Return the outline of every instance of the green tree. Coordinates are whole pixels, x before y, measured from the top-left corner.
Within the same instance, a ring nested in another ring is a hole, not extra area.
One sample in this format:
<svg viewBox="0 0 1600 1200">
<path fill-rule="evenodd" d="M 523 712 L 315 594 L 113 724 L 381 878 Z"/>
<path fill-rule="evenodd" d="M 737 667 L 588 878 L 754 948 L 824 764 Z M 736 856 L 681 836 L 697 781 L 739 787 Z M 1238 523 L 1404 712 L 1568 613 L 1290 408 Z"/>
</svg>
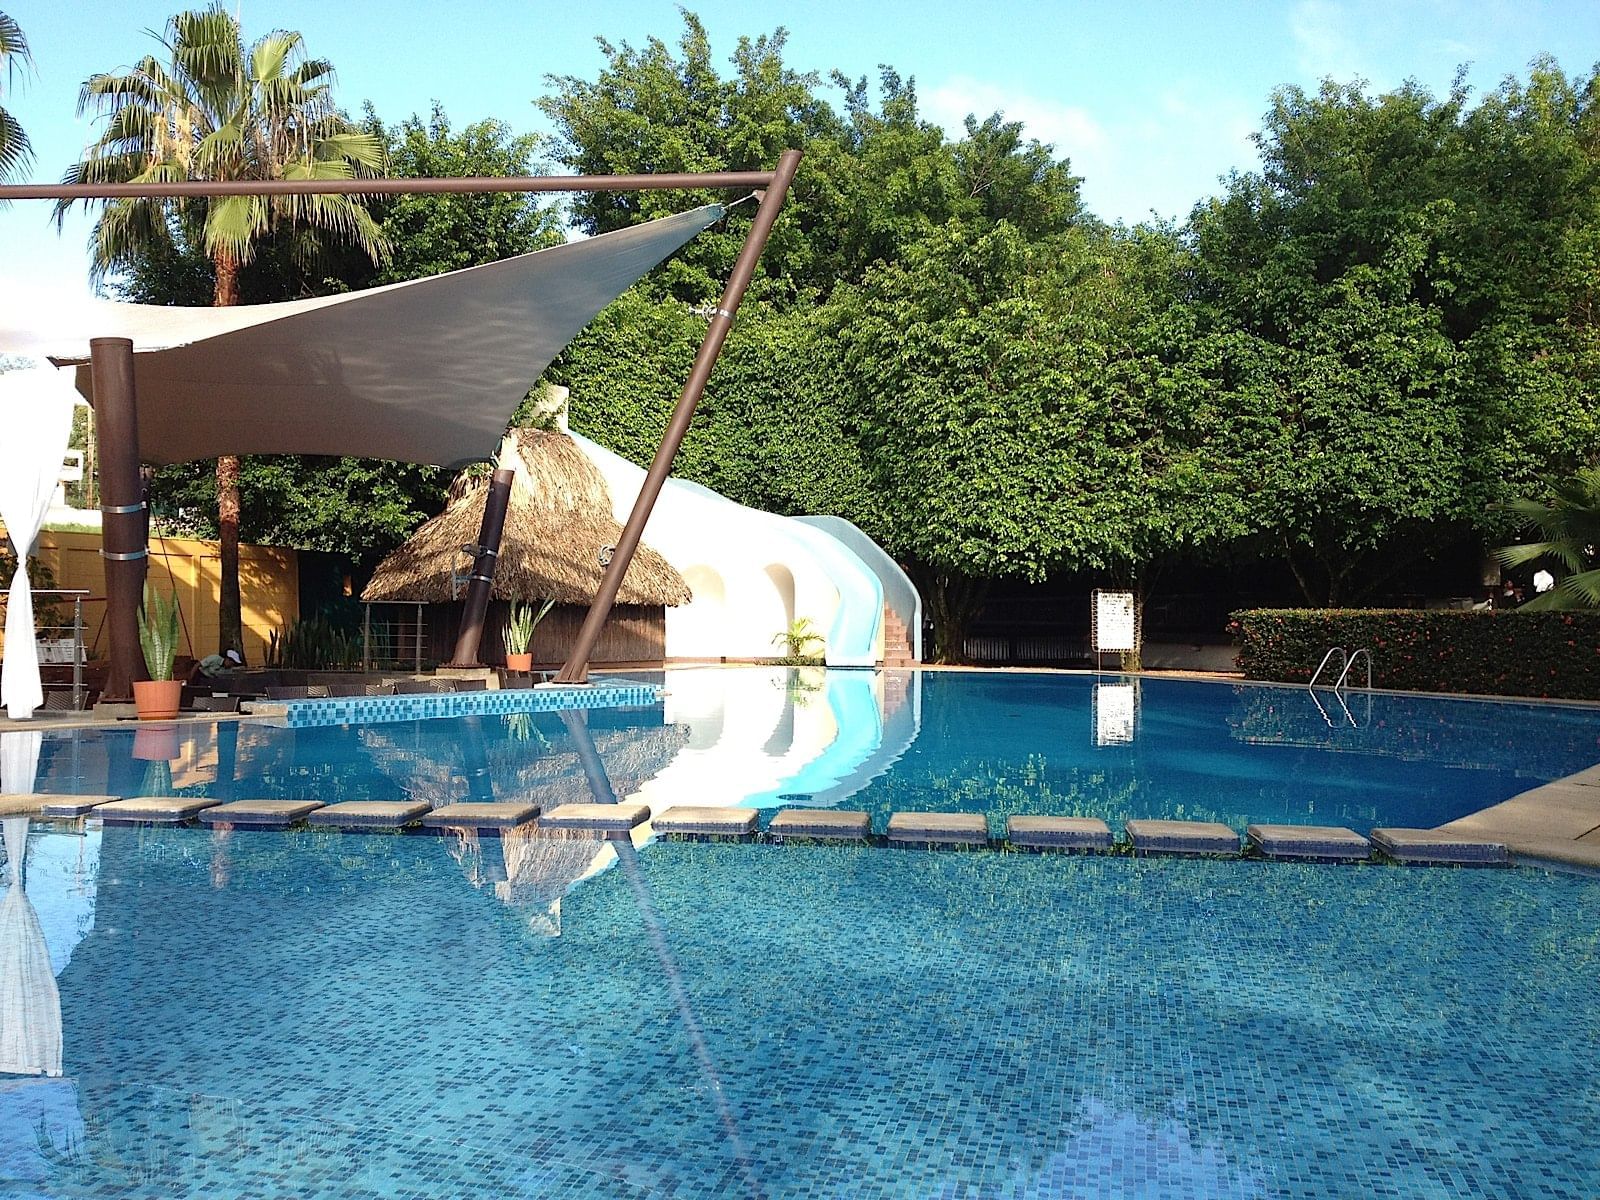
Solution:
<svg viewBox="0 0 1600 1200">
<path fill-rule="evenodd" d="M 23 128 L 8 109 L 0 105 L 0 182 L 8 179 L 32 160 L 32 151 L 30 142 Z M 0 11 L 0 64 L 4 67 L 7 86 L 14 84 L 18 65 L 32 67 L 32 57 L 24 32 L 15 20 L 5 13 Z"/>
<path fill-rule="evenodd" d="M 82 87 L 79 112 L 96 109 L 106 125 L 81 161 L 66 172 L 67 182 L 162 182 L 185 179 L 341 179 L 384 170 L 382 141 L 347 124 L 333 103 L 330 63 L 308 57 L 299 33 L 273 31 L 246 48 L 238 21 L 220 5 L 171 17 L 163 43 L 169 61 L 145 55 L 128 74 L 94 74 Z M 299 233 L 292 246 L 303 259 L 313 257 L 329 240 L 352 243 L 377 262 L 388 248 L 376 223 L 356 196 L 309 195 L 285 197 L 240 196 L 198 201 L 135 198 L 105 201 L 91 240 L 96 274 L 101 277 L 139 259 L 153 247 L 168 253 L 175 228 L 204 250 L 214 269 L 213 304 L 224 306 L 240 303 L 239 273 L 274 230 L 289 228 Z M 216 480 L 221 551 L 220 651 L 243 651 L 238 573 L 240 460 L 226 455 L 217 461 Z"/>
</svg>

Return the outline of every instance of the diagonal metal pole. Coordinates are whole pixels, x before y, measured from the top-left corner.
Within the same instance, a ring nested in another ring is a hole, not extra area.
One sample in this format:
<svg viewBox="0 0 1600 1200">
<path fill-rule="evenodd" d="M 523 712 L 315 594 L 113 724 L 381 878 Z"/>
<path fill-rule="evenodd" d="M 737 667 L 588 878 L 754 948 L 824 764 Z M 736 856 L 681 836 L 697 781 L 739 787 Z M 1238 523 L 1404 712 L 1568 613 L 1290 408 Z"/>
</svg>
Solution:
<svg viewBox="0 0 1600 1200">
<path fill-rule="evenodd" d="M 589 661 L 641 539 L 645 527 L 713 369 L 799 165 L 801 152 L 789 149 L 780 158 L 772 182 L 764 192 L 751 227 L 677 403 L 597 592 L 563 667 L 553 681 L 559 684 L 587 683 Z"/>
</svg>

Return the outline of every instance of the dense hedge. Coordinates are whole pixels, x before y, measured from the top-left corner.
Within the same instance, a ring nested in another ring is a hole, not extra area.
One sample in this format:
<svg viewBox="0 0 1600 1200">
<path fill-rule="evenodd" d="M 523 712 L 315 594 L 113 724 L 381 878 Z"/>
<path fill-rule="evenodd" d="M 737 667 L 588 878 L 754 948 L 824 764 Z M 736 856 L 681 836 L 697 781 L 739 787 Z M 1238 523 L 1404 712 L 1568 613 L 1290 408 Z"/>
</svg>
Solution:
<svg viewBox="0 0 1600 1200">
<path fill-rule="evenodd" d="M 1368 647 L 1374 658 L 1374 686 L 1397 689 L 1566 698 L 1600 699 L 1600 612 L 1479 612 L 1475 611 L 1258 609 L 1234 612 L 1231 627 L 1239 643 L 1239 665 L 1249 679 L 1306 682 L 1329 646 Z"/>
</svg>

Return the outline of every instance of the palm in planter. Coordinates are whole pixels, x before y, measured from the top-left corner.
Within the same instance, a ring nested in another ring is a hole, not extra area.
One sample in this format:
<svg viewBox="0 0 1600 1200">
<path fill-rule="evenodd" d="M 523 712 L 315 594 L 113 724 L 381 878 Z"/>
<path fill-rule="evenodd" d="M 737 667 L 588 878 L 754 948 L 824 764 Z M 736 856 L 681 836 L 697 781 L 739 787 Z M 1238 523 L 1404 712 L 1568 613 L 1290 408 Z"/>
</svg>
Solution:
<svg viewBox="0 0 1600 1200">
<path fill-rule="evenodd" d="M 536 628 L 554 607 L 554 600 L 548 600 L 536 608 L 533 602 L 513 602 L 504 635 L 507 669 L 515 672 L 525 673 L 531 670 L 532 663 L 531 644 Z"/>
<path fill-rule="evenodd" d="M 169 593 L 164 596 L 147 585 L 138 617 L 140 645 L 150 680 L 134 682 L 135 698 L 141 719 L 164 719 L 176 716 L 181 700 L 182 682 L 172 679 L 179 633 L 178 603 L 175 594 Z"/>
<path fill-rule="evenodd" d="M 773 643 L 784 648 L 784 662 L 808 664 L 816 662 L 825 644 L 825 638 L 816 628 L 809 618 L 802 617 L 795 620 L 782 632 L 774 636 Z"/>
</svg>

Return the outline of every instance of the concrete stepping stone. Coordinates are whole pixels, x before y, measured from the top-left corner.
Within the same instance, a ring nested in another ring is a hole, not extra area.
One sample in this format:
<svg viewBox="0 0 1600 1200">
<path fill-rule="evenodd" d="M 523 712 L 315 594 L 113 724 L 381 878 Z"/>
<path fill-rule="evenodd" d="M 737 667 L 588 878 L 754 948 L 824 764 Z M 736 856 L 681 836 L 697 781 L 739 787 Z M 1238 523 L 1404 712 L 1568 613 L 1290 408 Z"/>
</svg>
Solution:
<svg viewBox="0 0 1600 1200">
<path fill-rule="evenodd" d="M 1502 866 L 1510 862 L 1507 846 L 1500 842 L 1432 829 L 1393 828 L 1372 830 L 1372 845 L 1400 863 L 1468 866 L 1473 865 Z"/>
<path fill-rule="evenodd" d="M 786 809 L 776 814 L 768 825 L 768 833 L 776 842 L 789 838 L 805 838 L 835 840 L 866 840 L 870 831 L 870 819 L 868 813 L 860 811 L 813 809 Z"/>
<path fill-rule="evenodd" d="M 432 809 L 423 816 L 422 823 L 425 828 L 471 828 L 479 830 L 496 830 L 513 828 L 533 820 L 540 811 L 540 805 L 523 802 L 465 802 L 445 805 Z"/>
<path fill-rule="evenodd" d="M 392 830 L 416 823 L 431 807 L 424 801 L 347 801 L 328 805 L 314 810 L 306 818 L 309 824 L 347 830 Z"/>
<path fill-rule="evenodd" d="M 107 824 L 178 824 L 190 820 L 202 810 L 220 805 L 221 800 L 205 797 L 138 797 L 110 801 L 97 805 L 92 814 Z"/>
<path fill-rule="evenodd" d="M 539 828 L 543 830 L 594 832 L 626 832 L 650 819 L 650 807 L 643 803 L 623 803 L 613 804 L 578 803 L 559 806 L 540 817 Z"/>
<path fill-rule="evenodd" d="M 1237 856 L 1240 852 L 1240 838 L 1233 829 L 1220 823 L 1143 819 L 1136 819 L 1125 822 L 1125 829 L 1136 853 L 1146 853 Z"/>
<path fill-rule="evenodd" d="M 715 807 L 675 806 L 652 817 L 652 828 L 657 834 L 729 837 L 747 837 L 755 832 L 760 815 L 758 809 L 737 807 Z"/>
<path fill-rule="evenodd" d="M 1007 840 L 1013 846 L 1030 849 L 1050 849 L 1096 851 L 1109 851 L 1114 838 L 1107 823 L 1097 818 L 1054 816 L 1033 816 L 1013 815 L 1007 821 Z"/>
<path fill-rule="evenodd" d="M 38 813 L 41 817 L 64 818 L 75 818 L 84 816 L 97 807 L 121 798 L 108 795 L 86 796 L 41 794 L 0 794 L 0 813 L 11 814 L 23 814 Z"/>
<path fill-rule="evenodd" d="M 307 800 L 281 800 L 242 800 L 225 803 L 202 811 L 199 815 L 200 822 L 207 825 L 227 824 L 236 826 L 263 829 L 283 828 L 303 820 L 312 812 L 323 807 L 321 801 Z"/>
<path fill-rule="evenodd" d="M 1367 839 L 1347 828 L 1272 824 L 1250 824 L 1245 832 L 1248 839 L 1266 858 L 1292 860 L 1351 862 L 1364 861 L 1370 857 L 1370 845 Z"/>
<path fill-rule="evenodd" d="M 891 815 L 887 828 L 887 839 L 890 844 L 901 845 L 986 845 L 989 837 L 987 819 L 984 813 L 953 812 L 902 812 Z"/>
</svg>

